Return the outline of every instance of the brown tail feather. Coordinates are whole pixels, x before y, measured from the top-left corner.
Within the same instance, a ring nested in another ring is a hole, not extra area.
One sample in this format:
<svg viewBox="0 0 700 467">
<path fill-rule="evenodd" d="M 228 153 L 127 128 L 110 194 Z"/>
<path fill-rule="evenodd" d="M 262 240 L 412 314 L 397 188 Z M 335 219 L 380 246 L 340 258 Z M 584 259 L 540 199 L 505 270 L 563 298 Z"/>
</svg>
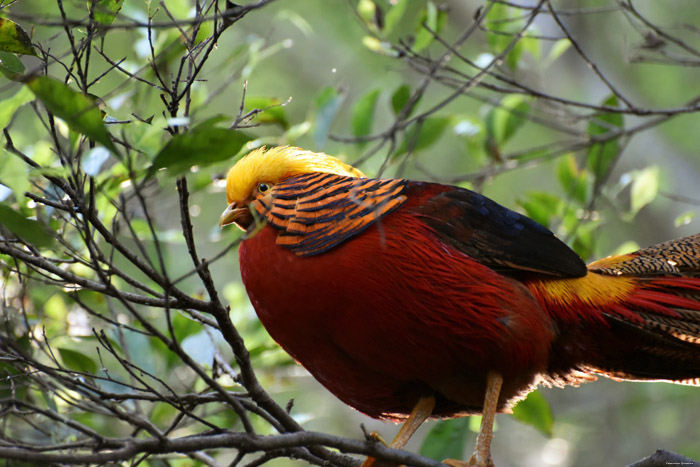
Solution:
<svg viewBox="0 0 700 467">
<path fill-rule="evenodd" d="M 685 384 L 700 385 L 700 234 L 646 248 L 630 254 L 609 257 L 589 264 L 589 273 L 604 276 L 634 278 L 636 286 L 623 300 L 606 307 L 591 308 L 591 315 L 602 316 L 604 322 L 563 323 L 559 338 L 553 345 L 550 375 L 566 375 L 568 371 L 592 371 L 613 378 L 632 380 L 662 380 Z M 575 347 L 570 342 L 578 342 Z"/>
<path fill-rule="evenodd" d="M 605 351 L 600 360 L 588 363 L 598 371 L 608 377 L 631 380 L 662 380 L 696 385 L 700 380 L 700 341 L 691 342 L 677 337 L 663 329 L 653 326 L 639 326 L 617 317 L 609 317 L 610 331 L 614 335 L 615 343 L 608 341 L 602 346 Z"/>
<path fill-rule="evenodd" d="M 670 241 L 652 246 L 627 255 L 618 255 L 610 257 L 591 263 L 588 267 L 589 271 L 608 275 L 644 277 L 648 277 L 669 275 L 691 277 L 700 277 L 700 234 L 694 235 Z"/>
</svg>

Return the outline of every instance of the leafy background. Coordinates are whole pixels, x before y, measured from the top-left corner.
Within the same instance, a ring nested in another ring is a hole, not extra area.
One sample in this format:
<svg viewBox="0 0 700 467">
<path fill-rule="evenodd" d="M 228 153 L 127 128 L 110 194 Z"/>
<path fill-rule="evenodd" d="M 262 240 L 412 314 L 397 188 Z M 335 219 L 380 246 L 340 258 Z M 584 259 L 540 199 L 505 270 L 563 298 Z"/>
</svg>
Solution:
<svg viewBox="0 0 700 467">
<path fill-rule="evenodd" d="M 218 228 L 217 217 L 226 204 L 221 178 L 236 156 L 258 145 L 291 144 L 340 156 L 371 174 L 434 180 L 472 188 L 549 226 L 587 260 L 697 232 L 700 166 L 697 147 L 699 119 L 694 100 L 700 94 L 698 12 L 693 2 L 622 1 L 548 1 L 568 30 L 568 39 L 551 14 L 540 14 L 516 41 L 537 2 L 524 2 L 518 7 L 499 2 L 402 0 L 295 0 L 263 2 L 222 32 L 213 48 L 214 21 L 204 21 L 192 38 L 190 54 L 208 52 L 200 70 L 188 51 L 183 31 L 191 33 L 198 6 L 191 0 L 89 2 L 101 30 L 63 28 L 66 18 L 84 19 L 88 11 L 85 1 L 57 2 L 1 1 L 0 127 L 5 128 L 5 151 L 0 156 L 0 222 L 8 239 L 15 235 L 38 247 L 59 252 L 69 244 L 84 256 L 79 236 L 24 192 L 50 193 L 47 177 L 84 177 L 97 183 L 96 209 L 106 225 L 121 214 L 113 202 L 140 183 L 149 208 L 131 206 L 130 236 L 123 240 L 160 265 L 192 297 L 203 297 L 206 291 L 193 273 L 180 222 L 176 178 L 187 177 L 190 211 L 200 258 L 214 258 L 240 234 Z M 493 453 L 496 465 L 569 466 L 626 465 L 662 447 L 700 460 L 700 399 L 696 388 L 660 384 L 599 381 L 574 389 L 541 389 L 511 416 L 499 415 Z M 88 311 L 109 309 L 115 322 L 135 327 L 110 336 L 117 353 L 178 389 L 203 392 L 207 386 L 163 342 L 147 334 L 128 312 L 91 290 L 72 291 L 52 280 L 21 283 L 13 256 L 4 254 L 4 339 L 14 338 L 28 349 L 50 339 L 56 364 L 71 372 L 124 374 L 124 369 L 98 352 L 99 340 L 93 332 L 107 326 Z M 235 249 L 211 263 L 211 276 L 249 350 L 260 382 L 281 406 L 294 399 L 293 417 L 307 430 L 362 440 L 361 423 L 390 440 L 397 427 L 367 419 L 335 399 L 276 347 L 257 320 L 240 281 Z M 161 329 L 171 328 L 183 350 L 212 375 L 226 361 L 234 365 L 231 349 L 219 334 L 179 312 L 165 319 L 162 309 L 145 309 L 145 317 Z M 24 398 L 112 436 L 127 436 L 128 426 L 115 426 L 105 414 L 67 407 L 64 399 L 20 382 L 21 366 L 0 363 L 4 401 Z M 407 448 L 434 459 L 467 455 L 472 448 L 478 418 L 428 423 Z M 26 439 L 46 443 L 73 436 L 67 428 L 42 430 L 9 416 L 4 423 L 5 439 Z M 74 44 L 90 33 L 94 38 L 88 78 L 82 84 L 66 77 L 80 72 Z M 172 82 L 197 69 L 188 94 L 175 109 L 157 78 Z M 178 411 L 165 403 L 148 407 L 147 418 L 156 425 L 170 423 Z M 223 406 L 202 412 L 201 416 L 221 426 L 236 427 L 236 416 Z M 472 26 L 477 10 L 487 16 L 445 64 L 438 60 Z M 145 464 L 198 465 L 209 460 L 143 458 Z M 151 287 L 157 287 L 119 255 L 114 263 Z M 236 455 L 221 449 L 210 455 L 225 466 Z M 97 279 L 89 265 L 73 264 L 73 273 Z M 73 166 L 57 155 L 56 145 L 78 156 Z M 257 433 L 274 433 L 273 426 L 252 417 Z M 10 142 L 37 165 L 33 167 L 7 148 Z M 223 373 L 221 384 L 235 392 L 238 382 Z M 100 383 L 116 392 L 130 392 L 109 379 Z M 298 460 L 272 459 L 270 465 L 291 465 Z M 149 20 L 162 27 L 141 28 Z"/>
</svg>

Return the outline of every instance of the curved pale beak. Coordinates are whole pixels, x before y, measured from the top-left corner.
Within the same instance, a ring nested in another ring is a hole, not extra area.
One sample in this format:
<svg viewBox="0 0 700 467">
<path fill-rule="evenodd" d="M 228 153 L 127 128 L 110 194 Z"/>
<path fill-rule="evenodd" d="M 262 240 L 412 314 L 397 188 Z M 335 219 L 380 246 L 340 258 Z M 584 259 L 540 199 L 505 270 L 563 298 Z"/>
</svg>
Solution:
<svg viewBox="0 0 700 467">
<path fill-rule="evenodd" d="M 246 219 L 246 218 L 250 216 L 248 205 L 240 207 L 234 202 L 229 205 L 223 212 L 220 217 L 219 222 L 220 228 L 230 224 L 235 223 L 242 229 L 242 222 L 238 222 Z"/>
</svg>

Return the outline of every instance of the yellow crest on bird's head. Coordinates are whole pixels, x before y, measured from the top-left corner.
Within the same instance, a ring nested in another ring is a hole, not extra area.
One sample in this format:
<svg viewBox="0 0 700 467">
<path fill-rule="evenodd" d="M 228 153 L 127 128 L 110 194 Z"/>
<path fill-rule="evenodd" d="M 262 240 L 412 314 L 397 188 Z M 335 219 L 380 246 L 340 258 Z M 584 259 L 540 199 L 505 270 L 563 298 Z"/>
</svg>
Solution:
<svg viewBox="0 0 700 467">
<path fill-rule="evenodd" d="M 361 171 L 347 164 L 332 156 L 321 153 L 316 153 L 298 148 L 286 146 L 282 146 L 269 149 L 263 147 L 253 151 L 239 160 L 230 170 L 227 176 L 226 194 L 228 202 L 242 202 L 251 198 L 257 186 L 262 183 L 273 185 L 287 178 L 300 174 L 317 172 L 330 173 L 354 177 L 366 177 Z"/>
</svg>

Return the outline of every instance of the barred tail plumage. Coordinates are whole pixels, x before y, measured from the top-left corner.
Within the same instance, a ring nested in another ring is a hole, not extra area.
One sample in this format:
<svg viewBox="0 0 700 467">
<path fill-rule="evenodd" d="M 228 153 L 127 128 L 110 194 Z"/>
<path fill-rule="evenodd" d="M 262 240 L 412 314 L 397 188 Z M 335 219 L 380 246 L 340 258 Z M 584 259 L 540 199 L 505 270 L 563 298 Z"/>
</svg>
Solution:
<svg viewBox="0 0 700 467">
<path fill-rule="evenodd" d="M 629 254 L 612 256 L 592 263 L 588 266 L 588 276 L 579 280 L 599 284 L 606 283 L 601 295 L 581 296 L 585 291 L 568 298 L 567 305 L 579 308 L 575 312 L 578 318 L 591 318 L 576 322 L 564 319 L 558 320 L 559 338 L 554 342 L 550 370 L 551 380 L 567 382 L 568 375 L 577 370 L 599 373 L 612 378 L 635 380 L 664 380 L 685 384 L 700 385 L 700 234 L 645 248 Z M 552 298 L 539 294 L 546 307 L 552 308 Z M 579 341 L 580 345 L 573 349 L 567 343 Z M 568 315 L 554 310 L 554 318 Z M 572 355 L 577 363 L 574 367 L 570 366 Z M 557 351 L 566 357 L 557 356 Z"/>
</svg>

